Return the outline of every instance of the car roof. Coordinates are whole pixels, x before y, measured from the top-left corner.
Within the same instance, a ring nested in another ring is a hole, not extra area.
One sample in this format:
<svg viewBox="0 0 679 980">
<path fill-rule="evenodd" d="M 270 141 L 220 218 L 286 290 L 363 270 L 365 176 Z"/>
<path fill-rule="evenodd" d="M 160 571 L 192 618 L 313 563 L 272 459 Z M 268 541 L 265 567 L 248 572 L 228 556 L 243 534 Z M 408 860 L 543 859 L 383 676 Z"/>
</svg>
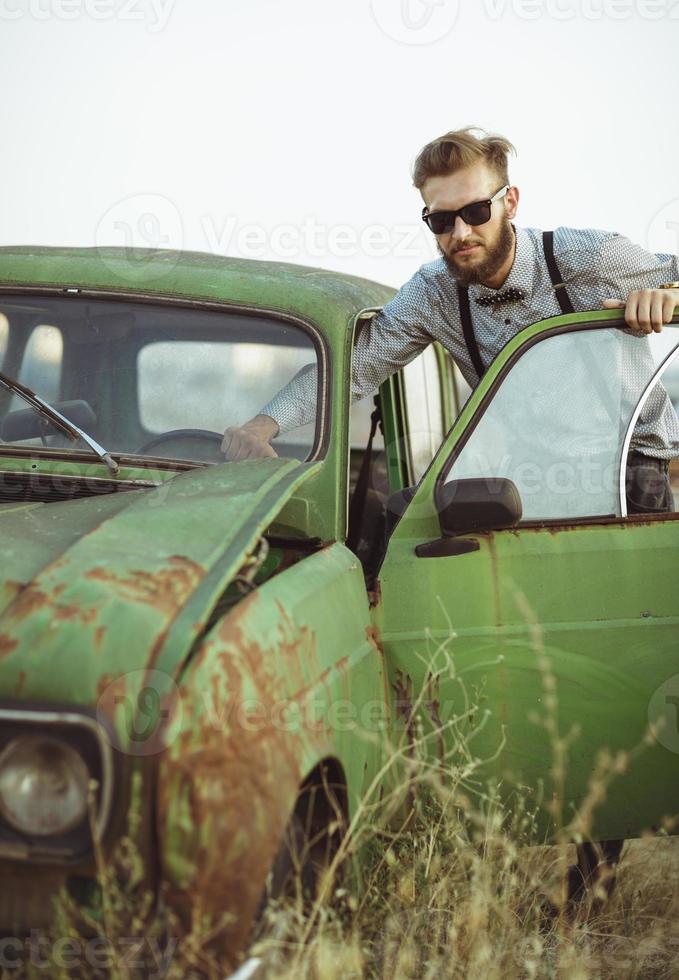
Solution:
<svg viewBox="0 0 679 980">
<path fill-rule="evenodd" d="M 310 320 L 329 331 L 346 331 L 358 310 L 385 304 L 395 293 L 394 289 L 367 279 L 319 268 L 282 262 L 226 257 L 209 253 L 163 249 L 97 247 L 86 248 L 29 246 L 0 246 L 0 286 L 55 288 L 79 288 L 86 290 L 231 303 L 252 307 L 285 311 Z"/>
</svg>

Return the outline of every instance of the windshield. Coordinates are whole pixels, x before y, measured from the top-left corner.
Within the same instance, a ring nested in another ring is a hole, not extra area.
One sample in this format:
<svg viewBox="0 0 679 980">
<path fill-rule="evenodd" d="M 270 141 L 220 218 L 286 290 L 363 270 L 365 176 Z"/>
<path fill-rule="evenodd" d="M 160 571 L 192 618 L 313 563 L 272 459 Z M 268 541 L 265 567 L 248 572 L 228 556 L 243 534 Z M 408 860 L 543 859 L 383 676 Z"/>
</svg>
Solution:
<svg viewBox="0 0 679 980">
<path fill-rule="evenodd" d="M 312 336 L 300 327 L 267 315 L 253 315 L 152 304 L 70 297 L 0 296 L 0 371 L 31 389 L 110 452 L 198 462 L 224 462 L 218 446 L 225 428 L 251 419 L 302 367 L 319 362 Z M 83 452 L 89 450 L 81 439 L 75 441 L 17 394 L 0 386 L 0 452 L 16 449 Z M 313 422 L 275 440 L 277 454 L 305 460 L 314 453 L 316 426 Z"/>
</svg>

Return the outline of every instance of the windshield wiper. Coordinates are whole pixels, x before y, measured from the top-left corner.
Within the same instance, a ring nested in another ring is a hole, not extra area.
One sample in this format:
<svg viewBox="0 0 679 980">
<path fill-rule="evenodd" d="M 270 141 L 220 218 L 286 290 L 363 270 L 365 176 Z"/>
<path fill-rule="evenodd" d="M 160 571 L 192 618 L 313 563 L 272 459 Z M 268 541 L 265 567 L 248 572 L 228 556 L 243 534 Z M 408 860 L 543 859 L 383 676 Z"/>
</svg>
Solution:
<svg viewBox="0 0 679 980">
<path fill-rule="evenodd" d="M 80 439 L 88 445 L 92 450 L 106 465 L 111 473 L 116 476 L 119 471 L 119 465 L 103 447 L 97 443 L 94 439 L 45 401 L 31 389 L 0 372 L 0 383 L 32 405 L 39 413 L 50 419 L 54 426 L 74 441 Z"/>
</svg>

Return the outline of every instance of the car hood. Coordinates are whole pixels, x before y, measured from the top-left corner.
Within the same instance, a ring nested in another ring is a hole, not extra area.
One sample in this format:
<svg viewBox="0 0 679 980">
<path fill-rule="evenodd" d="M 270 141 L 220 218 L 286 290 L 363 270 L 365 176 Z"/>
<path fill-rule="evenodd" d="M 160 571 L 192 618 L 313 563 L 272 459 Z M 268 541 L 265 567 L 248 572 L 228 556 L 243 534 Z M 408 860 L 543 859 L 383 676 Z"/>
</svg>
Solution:
<svg viewBox="0 0 679 980">
<path fill-rule="evenodd" d="M 320 465 L 280 459 L 263 459 L 198 469 L 181 474 L 159 487 L 59 503 L 0 506 L 0 698 L 96 706 L 113 683 L 125 679 L 127 695 L 133 698 L 151 669 L 176 676 L 222 593 L 282 506 Z"/>
</svg>

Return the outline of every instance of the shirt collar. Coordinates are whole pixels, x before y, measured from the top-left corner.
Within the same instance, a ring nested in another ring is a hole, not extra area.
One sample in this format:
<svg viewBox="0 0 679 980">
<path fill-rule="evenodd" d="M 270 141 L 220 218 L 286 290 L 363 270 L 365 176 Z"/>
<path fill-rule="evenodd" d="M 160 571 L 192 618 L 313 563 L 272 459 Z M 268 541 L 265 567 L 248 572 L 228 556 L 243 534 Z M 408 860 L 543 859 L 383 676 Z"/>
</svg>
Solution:
<svg viewBox="0 0 679 980">
<path fill-rule="evenodd" d="M 506 279 L 499 289 L 495 289 L 479 284 L 470 285 L 469 289 L 470 297 L 474 299 L 478 297 L 494 297 L 499 293 L 511 287 L 522 289 L 525 295 L 524 302 L 529 302 L 532 296 L 535 277 L 536 258 L 535 249 L 530 237 L 525 229 L 513 226 L 516 234 L 516 245 L 514 261 L 510 271 Z"/>
</svg>

